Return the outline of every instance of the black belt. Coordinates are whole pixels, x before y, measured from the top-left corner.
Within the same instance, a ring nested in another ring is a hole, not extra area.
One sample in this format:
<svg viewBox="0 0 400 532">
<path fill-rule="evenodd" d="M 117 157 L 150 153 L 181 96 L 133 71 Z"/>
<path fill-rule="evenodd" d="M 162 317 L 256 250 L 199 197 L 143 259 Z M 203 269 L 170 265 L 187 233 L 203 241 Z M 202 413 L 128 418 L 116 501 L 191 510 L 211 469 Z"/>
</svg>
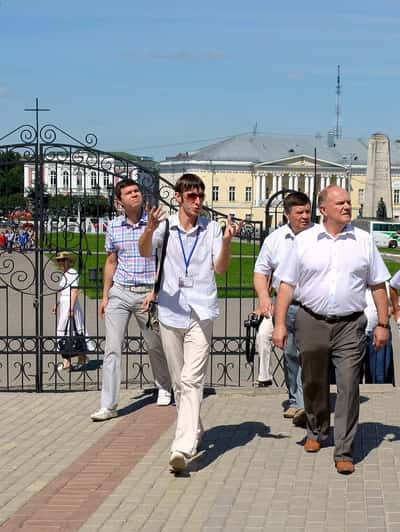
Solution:
<svg viewBox="0 0 400 532">
<path fill-rule="evenodd" d="M 354 312 L 348 315 L 343 316 L 335 315 L 323 315 L 316 313 L 307 307 L 300 303 L 301 308 L 313 317 L 318 320 L 322 320 L 328 323 L 337 323 L 341 322 L 354 321 L 360 317 L 363 313 L 363 311 Z"/>
<path fill-rule="evenodd" d="M 290 305 L 297 306 L 301 306 L 301 303 L 300 302 L 296 300 L 292 300 L 290 304 Z"/>
</svg>

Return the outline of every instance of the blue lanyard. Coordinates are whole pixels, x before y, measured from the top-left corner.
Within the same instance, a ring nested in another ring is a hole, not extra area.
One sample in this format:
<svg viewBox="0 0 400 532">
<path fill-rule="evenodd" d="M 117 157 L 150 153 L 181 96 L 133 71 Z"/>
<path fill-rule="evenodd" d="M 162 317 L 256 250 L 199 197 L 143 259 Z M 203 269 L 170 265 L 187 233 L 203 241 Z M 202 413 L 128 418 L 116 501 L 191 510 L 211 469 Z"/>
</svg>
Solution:
<svg viewBox="0 0 400 532">
<path fill-rule="evenodd" d="M 186 256 L 182 240 L 181 231 L 178 227 L 178 233 L 182 252 L 185 264 L 185 271 L 186 277 L 188 274 L 188 269 L 195 249 L 199 238 L 200 228 L 201 227 L 198 227 L 197 234 L 188 258 L 186 258 Z"/>
</svg>

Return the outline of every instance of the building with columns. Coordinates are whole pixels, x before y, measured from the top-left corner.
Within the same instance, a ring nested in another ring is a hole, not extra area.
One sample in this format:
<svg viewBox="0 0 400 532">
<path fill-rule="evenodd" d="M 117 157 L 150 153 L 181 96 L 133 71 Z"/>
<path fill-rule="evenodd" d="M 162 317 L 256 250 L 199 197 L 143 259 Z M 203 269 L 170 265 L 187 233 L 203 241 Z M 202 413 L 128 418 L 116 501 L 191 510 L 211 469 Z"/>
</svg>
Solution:
<svg viewBox="0 0 400 532">
<path fill-rule="evenodd" d="M 312 198 L 316 188 L 316 194 L 328 184 L 336 184 L 351 191 L 354 218 L 358 216 L 365 200 L 365 189 L 368 167 L 368 156 L 369 138 L 335 138 L 331 135 L 324 136 L 289 136 L 283 137 L 259 134 L 246 134 L 232 137 L 190 153 L 179 154 L 160 163 L 160 172 L 162 176 L 173 182 L 184 172 L 192 172 L 198 174 L 206 184 L 207 205 L 225 214 L 231 213 L 240 218 L 264 221 L 266 201 L 276 192 L 282 188 L 303 191 Z M 400 217 L 400 150 L 398 142 L 391 142 L 391 161 L 390 168 L 393 187 L 393 217 Z M 314 149 L 316 152 L 316 179 L 315 174 Z"/>
</svg>

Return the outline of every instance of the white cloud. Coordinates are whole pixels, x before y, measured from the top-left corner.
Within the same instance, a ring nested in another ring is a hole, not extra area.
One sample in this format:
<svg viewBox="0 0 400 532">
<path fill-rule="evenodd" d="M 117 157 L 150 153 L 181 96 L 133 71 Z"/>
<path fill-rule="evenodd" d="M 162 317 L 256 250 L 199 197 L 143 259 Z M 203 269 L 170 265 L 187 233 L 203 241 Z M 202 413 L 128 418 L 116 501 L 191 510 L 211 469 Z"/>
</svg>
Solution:
<svg viewBox="0 0 400 532">
<path fill-rule="evenodd" d="M 0 86 L 0 97 L 5 97 L 9 95 L 10 93 L 10 91 L 8 87 L 4 86 Z"/>
</svg>

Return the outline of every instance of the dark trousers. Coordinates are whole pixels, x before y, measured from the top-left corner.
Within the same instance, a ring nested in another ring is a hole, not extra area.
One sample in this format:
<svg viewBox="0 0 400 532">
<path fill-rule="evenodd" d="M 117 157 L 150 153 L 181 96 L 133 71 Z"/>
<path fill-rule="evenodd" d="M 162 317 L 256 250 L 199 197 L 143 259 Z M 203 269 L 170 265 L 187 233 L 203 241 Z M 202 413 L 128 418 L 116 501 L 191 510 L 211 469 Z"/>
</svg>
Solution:
<svg viewBox="0 0 400 532">
<path fill-rule="evenodd" d="M 329 323 L 323 320 L 319 320 L 300 308 L 297 314 L 296 323 L 296 339 L 301 361 L 304 401 L 307 420 L 307 437 L 315 440 L 322 441 L 328 437 L 330 425 L 329 387 L 330 383 L 329 370 L 331 361 L 334 368 L 337 388 L 337 394 L 335 410 L 335 450 L 334 455 L 335 461 L 344 460 L 352 461 L 354 442 L 357 428 L 359 413 L 359 386 L 366 349 L 366 340 L 365 329 L 367 321 L 364 314 L 354 320 Z"/>
</svg>

